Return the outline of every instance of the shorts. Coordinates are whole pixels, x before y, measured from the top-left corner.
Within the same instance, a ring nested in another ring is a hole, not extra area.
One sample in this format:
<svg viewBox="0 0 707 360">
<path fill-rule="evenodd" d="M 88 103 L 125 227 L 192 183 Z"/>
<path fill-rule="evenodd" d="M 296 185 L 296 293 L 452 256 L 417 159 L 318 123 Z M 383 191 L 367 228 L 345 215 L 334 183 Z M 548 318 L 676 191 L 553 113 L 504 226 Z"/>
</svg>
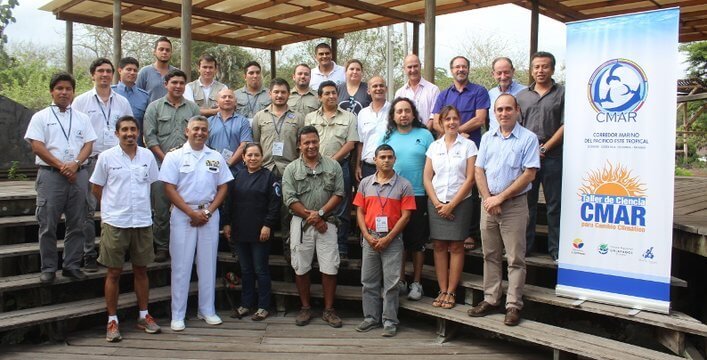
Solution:
<svg viewBox="0 0 707 360">
<path fill-rule="evenodd" d="M 309 226 L 304 230 L 302 230 L 303 219 L 297 216 L 293 216 L 290 226 L 290 239 L 291 263 L 294 270 L 297 275 L 303 275 L 307 273 L 312 269 L 312 265 L 315 249 L 316 251 L 320 272 L 327 275 L 337 275 L 340 261 L 337 237 L 337 226 L 331 223 L 327 223 L 328 227 L 325 233 L 319 233 L 313 226 Z"/>
<path fill-rule="evenodd" d="M 410 219 L 405 228 L 402 235 L 405 251 L 424 251 L 426 245 L 429 241 L 429 227 L 427 201 L 427 196 L 415 196 L 416 209 L 412 213 Z"/>
<path fill-rule="evenodd" d="M 97 261 L 105 266 L 109 268 L 122 268 L 125 261 L 126 253 L 129 249 L 130 261 L 134 266 L 146 266 L 154 261 L 153 235 L 151 226 L 139 228 L 118 228 L 106 223 L 101 223 L 100 253 Z"/>
</svg>

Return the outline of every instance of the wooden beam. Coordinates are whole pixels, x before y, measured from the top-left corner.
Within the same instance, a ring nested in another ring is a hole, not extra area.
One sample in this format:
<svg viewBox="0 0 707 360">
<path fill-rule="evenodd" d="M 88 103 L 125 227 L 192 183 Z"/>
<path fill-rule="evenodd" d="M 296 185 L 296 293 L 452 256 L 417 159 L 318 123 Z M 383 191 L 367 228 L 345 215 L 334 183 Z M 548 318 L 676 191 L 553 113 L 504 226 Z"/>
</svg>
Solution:
<svg viewBox="0 0 707 360">
<path fill-rule="evenodd" d="M 338 57 L 338 42 L 336 38 L 331 38 L 332 60 L 332 61 L 336 62 Z"/>
<path fill-rule="evenodd" d="M 539 22 L 539 0 L 532 0 L 531 22 L 530 27 L 530 48 L 529 59 L 538 51 Z M 534 80 L 532 76 L 532 71 L 529 71 L 528 76 L 528 84 L 531 84 Z M 529 68 L 531 62 L 529 61 Z"/>
<path fill-rule="evenodd" d="M 416 23 L 413 23 L 412 46 L 412 53 L 416 55 L 419 55 L 419 43 L 420 35 L 419 37 L 420 29 L 420 23 L 414 22 Z"/>
<path fill-rule="evenodd" d="M 181 13 L 180 11 L 181 21 L 180 38 L 182 43 L 181 46 L 181 70 L 187 75 L 186 81 L 187 83 L 191 81 L 191 62 L 192 28 L 192 0 L 182 0 L 181 3 Z"/>
<path fill-rule="evenodd" d="M 267 1 L 236 10 L 235 13 L 243 15 L 253 12 L 259 11 L 265 9 L 281 4 L 286 3 L 291 0 L 271 0 Z M 293 5 L 295 4 L 290 4 Z"/>
<path fill-rule="evenodd" d="M 574 20 L 578 20 L 585 19 L 586 15 L 568 6 L 562 5 L 560 2 L 551 0 L 537 0 L 539 5 L 547 9 L 549 9 L 566 16 L 570 19 Z"/>
<path fill-rule="evenodd" d="M 421 17 L 412 15 L 408 13 L 392 9 L 388 7 L 372 4 L 357 0 L 324 0 L 325 2 L 336 5 L 347 7 L 353 9 L 375 14 L 404 21 L 413 22 L 421 22 L 425 20 Z"/>
<path fill-rule="evenodd" d="M 425 31 L 424 64 L 424 78 L 435 84 L 435 48 L 436 18 L 436 0 L 425 0 Z"/>
<path fill-rule="evenodd" d="M 73 21 L 66 21 L 65 49 L 65 65 L 66 69 L 65 69 L 68 73 L 73 74 Z"/>
<path fill-rule="evenodd" d="M 702 33 L 704 34 L 694 35 L 688 35 L 680 36 L 679 38 L 679 42 L 684 43 L 689 42 L 706 40 L 707 38 L 707 34 Z"/>
<path fill-rule="evenodd" d="M 229 45 L 249 47 L 270 50 L 280 50 L 281 46 L 274 44 L 249 41 L 240 41 L 236 39 L 212 36 L 203 34 L 192 34 L 192 39 L 195 40 Z M 181 34 L 179 29 L 175 28 L 161 28 L 150 26 L 139 25 L 130 23 L 123 23 L 123 30 L 166 36 L 175 38 L 179 38 Z M 73 21 L 81 23 L 104 27 L 110 27 L 111 23 L 93 17 L 68 13 L 57 14 L 57 20 Z"/>
<path fill-rule="evenodd" d="M 53 10 L 53 12 L 55 15 L 61 12 L 63 12 L 83 2 L 85 0 L 73 0 Z"/>
<path fill-rule="evenodd" d="M 268 21 L 277 21 L 290 18 L 301 15 L 317 11 L 321 11 L 329 7 L 326 3 L 314 6 L 307 6 L 303 7 L 299 10 L 294 11 L 289 13 L 285 13 L 267 18 Z"/>
<path fill-rule="evenodd" d="M 117 67 L 122 55 L 122 34 L 121 21 L 122 13 L 121 0 L 113 0 L 113 14 L 112 18 L 113 28 L 113 37 L 112 41 L 113 51 L 113 64 L 116 69 Z M 119 75 L 117 71 L 114 70 L 113 83 L 117 83 L 119 79 Z"/>
<path fill-rule="evenodd" d="M 322 37 L 343 37 L 343 33 L 333 33 L 327 30 L 320 30 L 276 22 L 239 15 L 238 12 L 234 13 L 227 13 L 204 9 L 192 9 L 192 15 L 225 22 L 243 24 L 267 29 L 271 29 L 298 34 L 304 34 Z M 158 9 L 180 13 L 181 11 L 181 4 L 169 2 L 162 0 L 123 0 L 124 2 L 141 5 L 145 7 Z"/>
<path fill-rule="evenodd" d="M 677 101 L 678 103 L 699 100 L 703 100 L 707 99 L 707 93 L 702 93 L 698 94 L 692 95 L 679 96 L 677 97 Z"/>
<path fill-rule="evenodd" d="M 276 68 L 276 51 L 274 50 L 270 50 L 270 65 L 271 79 L 275 79 L 277 77 Z"/>
</svg>

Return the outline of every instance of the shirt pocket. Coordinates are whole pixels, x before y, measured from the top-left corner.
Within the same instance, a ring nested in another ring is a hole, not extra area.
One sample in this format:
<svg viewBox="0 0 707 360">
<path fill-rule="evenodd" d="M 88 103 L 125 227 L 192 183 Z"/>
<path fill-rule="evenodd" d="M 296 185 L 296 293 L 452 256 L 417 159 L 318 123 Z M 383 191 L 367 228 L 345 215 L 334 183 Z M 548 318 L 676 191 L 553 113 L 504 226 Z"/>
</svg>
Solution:
<svg viewBox="0 0 707 360">
<path fill-rule="evenodd" d="M 324 185 L 323 187 L 325 191 L 332 194 L 335 192 L 336 188 L 336 183 L 337 179 L 335 173 L 329 172 L 325 172 L 323 175 Z"/>
</svg>

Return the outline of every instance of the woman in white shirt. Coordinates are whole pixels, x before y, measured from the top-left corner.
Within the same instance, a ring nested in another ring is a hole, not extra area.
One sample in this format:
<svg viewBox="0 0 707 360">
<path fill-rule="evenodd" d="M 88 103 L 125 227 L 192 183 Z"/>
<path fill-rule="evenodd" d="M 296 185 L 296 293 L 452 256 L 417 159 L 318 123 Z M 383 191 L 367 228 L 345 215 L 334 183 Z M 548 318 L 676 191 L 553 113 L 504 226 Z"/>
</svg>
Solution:
<svg viewBox="0 0 707 360">
<path fill-rule="evenodd" d="M 437 297 L 433 302 L 433 306 L 450 309 L 454 307 L 456 302 L 456 290 L 460 280 L 465 256 L 463 240 L 467 237 L 472 210 L 471 188 L 474 183 L 474 166 L 478 150 L 474 143 L 458 132 L 461 122 L 458 110 L 452 106 L 445 106 L 440 110 L 439 125 L 444 131 L 444 135 L 432 143 L 426 153 L 426 161 L 423 180 L 428 199 L 428 210 L 430 226 L 430 236 L 434 244 L 434 254 L 435 270 L 440 290 Z"/>
</svg>

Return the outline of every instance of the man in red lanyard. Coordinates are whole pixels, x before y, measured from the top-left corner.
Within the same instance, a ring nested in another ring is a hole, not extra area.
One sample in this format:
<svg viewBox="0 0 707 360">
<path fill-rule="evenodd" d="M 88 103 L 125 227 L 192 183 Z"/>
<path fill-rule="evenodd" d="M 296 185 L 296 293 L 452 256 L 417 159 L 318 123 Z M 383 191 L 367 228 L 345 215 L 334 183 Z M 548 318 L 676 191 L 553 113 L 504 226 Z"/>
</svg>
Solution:
<svg viewBox="0 0 707 360">
<path fill-rule="evenodd" d="M 357 222 L 363 238 L 361 277 L 363 287 L 362 300 L 364 319 L 355 329 L 360 332 L 365 332 L 381 326 L 381 322 L 384 327 L 382 336 L 391 337 L 396 335 L 399 321 L 397 316 L 399 301 L 398 285 L 403 257 L 402 231 L 408 222 L 412 211 L 416 209 L 415 198 L 411 183 L 403 177 L 397 175 L 393 168 L 396 159 L 394 149 L 390 145 L 382 144 L 375 151 L 376 173 L 361 180 L 358 191 L 353 203 L 357 208 Z M 381 299 L 381 281 L 383 286 Z"/>
</svg>

